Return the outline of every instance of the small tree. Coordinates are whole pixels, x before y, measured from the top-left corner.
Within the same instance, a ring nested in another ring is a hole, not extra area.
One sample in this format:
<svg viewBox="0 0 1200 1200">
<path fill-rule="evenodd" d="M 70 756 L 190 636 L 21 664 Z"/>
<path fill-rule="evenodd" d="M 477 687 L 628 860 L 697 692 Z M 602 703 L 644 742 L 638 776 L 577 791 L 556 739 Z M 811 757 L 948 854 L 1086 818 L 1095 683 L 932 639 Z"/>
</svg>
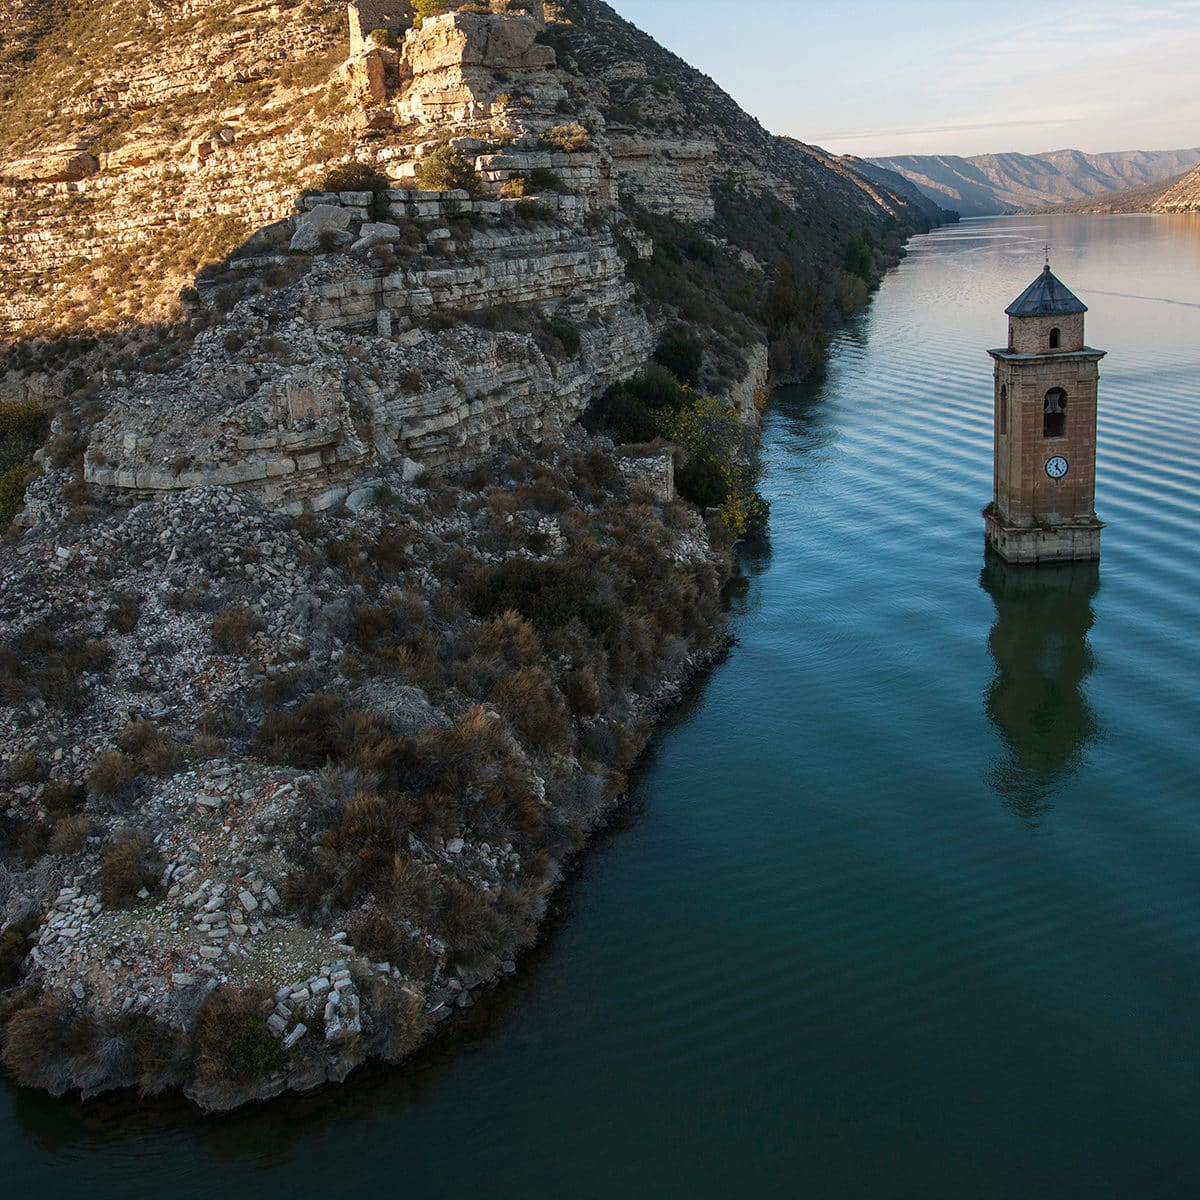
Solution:
<svg viewBox="0 0 1200 1200">
<path fill-rule="evenodd" d="M 576 153 L 591 149 L 592 144 L 589 132 L 584 126 L 578 123 L 571 123 L 550 127 L 541 136 L 544 144 L 567 153 Z"/>
<path fill-rule="evenodd" d="M 482 182 L 472 163 L 455 147 L 444 145 L 418 164 L 416 170 L 416 181 L 422 189 L 430 191 L 464 190 L 471 196 L 477 196 L 482 190 Z"/>
<path fill-rule="evenodd" d="M 447 0 L 412 0 L 414 15 L 414 27 L 419 29 L 425 19 L 446 13 L 449 7 Z"/>
</svg>

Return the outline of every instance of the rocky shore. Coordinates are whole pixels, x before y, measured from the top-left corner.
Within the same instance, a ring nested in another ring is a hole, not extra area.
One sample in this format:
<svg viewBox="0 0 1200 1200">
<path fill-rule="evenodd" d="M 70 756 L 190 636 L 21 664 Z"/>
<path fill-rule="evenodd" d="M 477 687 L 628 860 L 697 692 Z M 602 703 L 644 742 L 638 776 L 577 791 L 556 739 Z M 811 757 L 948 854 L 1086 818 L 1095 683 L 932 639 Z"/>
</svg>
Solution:
<svg viewBox="0 0 1200 1200">
<path fill-rule="evenodd" d="M 629 488 L 609 448 L 580 439 L 575 447 L 516 461 L 436 489 L 398 483 L 358 513 L 294 519 L 222 488 L 200 489 L 63 524 L 62 475 L 43 474 L 30 489 L 30 530 L 7 559 L 1 583 L 4 719 L 13 732 L 0 756 L 9 785 L 2 830 L 13 857 L 0 874 L 7 972 L 20 978 L 3 996 L 4 1062 L 19 1080 L 53 1090 L 183 1086 L 196 1101 L 213 1109 L 342 1078 L 367 1057 L 403 1058 L 432 1027 L 515 967 L 517 953 L 531 942 L 565 863 L 617 801 L 659 709 L 723 646 L 720 589 L 729 572 L 729 548 L 688 505 Z M 206 1007 L 233 994 L 240 1002 L 222 1015 L 217 1046 L 205 1042 Z"/>
</svg>

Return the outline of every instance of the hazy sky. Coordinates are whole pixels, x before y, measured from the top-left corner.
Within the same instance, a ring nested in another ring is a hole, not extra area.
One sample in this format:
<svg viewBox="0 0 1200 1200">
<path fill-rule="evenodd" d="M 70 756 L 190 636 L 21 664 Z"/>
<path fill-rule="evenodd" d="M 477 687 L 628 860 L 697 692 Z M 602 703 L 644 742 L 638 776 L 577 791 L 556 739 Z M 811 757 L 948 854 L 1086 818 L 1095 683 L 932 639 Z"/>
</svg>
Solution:
<svg viewBox="0 0 1200 1200">
<path fill-rule="evenodd" d="M 619 12 L 715 80 L 773 132 L 790 135 L 843 154 L 1035 152 L 1071 147 L 1088 151 L 1183 148 L 1200 144 L 1200 0 L 1167 0 L 1140 8 L 1128 3 L 1012 0 L 1002 3 L 937 0 L 609 0 Z"/>
</svg>

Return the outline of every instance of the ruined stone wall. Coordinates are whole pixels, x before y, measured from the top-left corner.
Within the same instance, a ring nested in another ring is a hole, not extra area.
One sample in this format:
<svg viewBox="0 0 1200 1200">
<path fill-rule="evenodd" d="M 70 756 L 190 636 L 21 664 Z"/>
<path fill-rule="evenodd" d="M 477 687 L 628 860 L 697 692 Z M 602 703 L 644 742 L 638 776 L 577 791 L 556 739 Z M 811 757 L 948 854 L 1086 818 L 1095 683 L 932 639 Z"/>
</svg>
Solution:
<svg viewBox="0 0 1200 1200">
<path fill-rule="evenodd" d="M 351 55 L 359 54 L 371 44 L 370 35 L 373 31 L 382 30 L 396 36 L 402 36 L 412 25 L 414 17 L 412 5 L 408 0 L 351 0 L 348 6 L 348 18 Z"/>
</svg>

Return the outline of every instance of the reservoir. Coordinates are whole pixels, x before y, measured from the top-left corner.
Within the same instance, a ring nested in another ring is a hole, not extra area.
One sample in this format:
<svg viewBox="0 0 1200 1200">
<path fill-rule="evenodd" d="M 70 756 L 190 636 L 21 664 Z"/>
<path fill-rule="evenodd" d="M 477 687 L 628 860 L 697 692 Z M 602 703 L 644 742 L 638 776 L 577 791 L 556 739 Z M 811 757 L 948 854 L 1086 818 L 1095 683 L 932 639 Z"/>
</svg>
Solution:
<svg viewBox="0 0 1200 1200">
<path fill-rule="evenodd" d="M 449 1041 L 400 1072 L 368 1071 L 341 1088 L 222 1119 L 201 1119 L 175 1102 L 59 1102 L 0 1083 L 0 1153 L 8 1194 L 92 1198 L 451 1196 L 602 1198 L 792 1196 L 807 1200 L 1178 1199 L 1200 1191 L 1200 215 L 977 219 L 915 239 L 862 318 L 837 337 L 826 381 L 777 394 L 764 424 L 763 489 L 773 505 L 770 546 L 748 553 L 731 623 L 738 644 L 656 738 L 623 819 L 584 857 L 539 950 Z M 1109 352 L 1101 367 L 1097 511 L 1106 523 L 1101 564 L 1030 570 L 984 562 L 982 508 L 991 498 L 992 365 L 985 352 L 1006 339 L 1005 307 L 1038 275 L 1047 241 L 1055 274 L 1088 305 L 1087 342 Z"/>
</svg>

